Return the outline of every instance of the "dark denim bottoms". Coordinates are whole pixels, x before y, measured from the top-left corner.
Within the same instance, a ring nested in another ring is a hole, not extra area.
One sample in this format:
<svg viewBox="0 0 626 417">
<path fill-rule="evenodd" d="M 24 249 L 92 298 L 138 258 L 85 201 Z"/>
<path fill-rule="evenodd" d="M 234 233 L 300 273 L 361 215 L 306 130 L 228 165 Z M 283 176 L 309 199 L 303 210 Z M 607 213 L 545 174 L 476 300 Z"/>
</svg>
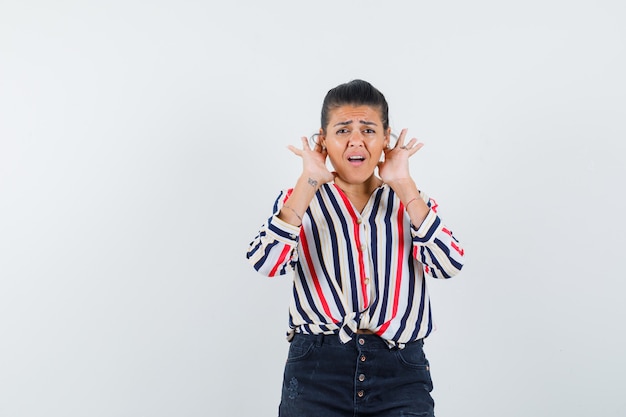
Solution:
<svg viewBox="0 0 626 417">
<path fill-rule="evenodd" d="M 291 342 L 285 368 L 279 417 L 375 417 L 434 416 L 434 402 L 430 394 L 432 387 L 429 365 L 424 353 L 422 340 L 407 343 L 403 349 L 389 348 L 385 341 L 373 334 L 356 334 L 351 342 L 342 344 L 337 335 L 307 335 L 297 333 Z"/>
</svg>

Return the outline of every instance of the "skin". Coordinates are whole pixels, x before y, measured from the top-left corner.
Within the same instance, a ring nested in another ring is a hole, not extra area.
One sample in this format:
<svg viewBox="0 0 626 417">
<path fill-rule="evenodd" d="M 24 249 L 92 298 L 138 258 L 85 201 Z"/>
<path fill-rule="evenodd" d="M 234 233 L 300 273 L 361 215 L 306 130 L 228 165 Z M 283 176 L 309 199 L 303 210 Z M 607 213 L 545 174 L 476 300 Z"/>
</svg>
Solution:
<svg viewBox="0 0 626 417">
<path fill-rule="evenodd" d="M 388 148 L 391 129 L 384 130 L 379 109 L 375 107 L 344 105 L 331 110 L 327 127 L 321 128 L 317 145 L 312 150 L 306 137 L 302 137 L 302 150 L 289 144 L 288 149 L 303 160 L 303 170 L 295 185 L 292 193 L 279 214 L 279 218 L 291 224 L 299 226 L 303 215 L 319 187 L 323 184 L 333 181 L 347 196 L 356 209 L 361 212 L 374 191 L 384 183 L 388 184 L 402 201 L 414 225 L 420 225 L 428 214 L 429 209 L 425 202 L 420 198 L 418 189 L 410 174 L 408 160 L 424 145 L 413 138 L 405 145 L 406 129 L 402 130 L 397 142 L 393 148 Z M 330 172 L 325 164 L 328 157 L 335 171 Z M 384 162 L 379 161 L 384 153 Z M 380 178 L 376 175 L 377 167 Z"/>
</svg>

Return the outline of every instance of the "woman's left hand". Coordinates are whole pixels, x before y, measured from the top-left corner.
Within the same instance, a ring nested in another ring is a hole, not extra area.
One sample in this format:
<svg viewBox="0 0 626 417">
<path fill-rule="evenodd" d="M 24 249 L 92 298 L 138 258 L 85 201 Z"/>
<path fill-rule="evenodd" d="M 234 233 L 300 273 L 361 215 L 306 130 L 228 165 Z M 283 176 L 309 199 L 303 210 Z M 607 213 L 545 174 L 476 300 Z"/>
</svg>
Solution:
<svg viewBox="0 0 626 417">
<path fill-rule="evenodd" d="M 422 142 L 418 143 L 417 139 L 413 138 L 405 145 L 404 143 L 407 130 L 405 127 L 401 132 L 395 146 L 384 150 L 384 161 L 378 164 L 379 174 L 384 183 L 391 185 L 396 182 L 411 179 L 409 168 L 408 159 L 424 146 Z"/>
</svg>

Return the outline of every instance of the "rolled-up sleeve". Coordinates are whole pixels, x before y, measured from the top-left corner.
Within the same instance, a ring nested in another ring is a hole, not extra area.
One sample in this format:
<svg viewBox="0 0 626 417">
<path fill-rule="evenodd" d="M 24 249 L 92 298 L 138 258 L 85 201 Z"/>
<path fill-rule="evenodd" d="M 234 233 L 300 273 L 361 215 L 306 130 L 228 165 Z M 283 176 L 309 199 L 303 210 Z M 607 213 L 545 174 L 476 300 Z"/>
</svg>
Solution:
<svg viewBox="0 0 626 417">
<path fill-rule="evenodd" d="M 435 278 L 449 278 L 459 273 L 464 265 L 464 260 L 465 252 L 456 238 L 450 228 L 446 227 L 437 213 L 438 206 L 435 200 L 429 198 L 425 195 L 422 196 L 430 208 L 429 212 L 423 222 L 418 226 L 411 224 L 411 230 L 414 256 L 423 266 L 425 273 Z"/>
<path fill-rule="evenodd" d="M 297 257 L 297 249 L 299 240 L 300 226 L 294 226 L 278 218 L 278 214 L 282 205 L 279 198 L 277 202 L 275 213 L 262 226 L 257 236 L 252 240 L 247 251 L 246 256 L 251 265 L 260 273 L 266 276 L 271 277 L 278 275 L 283 275 L 293 270 Z"/>
</svg>

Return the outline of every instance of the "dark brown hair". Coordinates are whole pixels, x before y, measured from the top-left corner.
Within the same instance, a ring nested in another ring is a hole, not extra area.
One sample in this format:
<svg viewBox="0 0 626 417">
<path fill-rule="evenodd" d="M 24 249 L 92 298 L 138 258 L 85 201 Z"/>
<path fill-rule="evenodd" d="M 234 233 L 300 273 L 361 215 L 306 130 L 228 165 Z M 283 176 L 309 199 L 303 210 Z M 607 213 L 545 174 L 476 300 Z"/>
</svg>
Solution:
<svg viewBox="0 0 626 417">
<path fill-rule="evenodd" d="M 358 79 L 351 81 L 337 86 L 328 91 L 324 99 L 321 114 L 321 126 L 325 134 L 328 122 L 329 115 L 332 110 L 343 105 L 353 105 L 357 106 L 364 105 L 379 109 L 383 127 L 386 131 L 389 125 L 388 110 L 388 104 L 383 94 L 368 82 Z"/>
</svg>

